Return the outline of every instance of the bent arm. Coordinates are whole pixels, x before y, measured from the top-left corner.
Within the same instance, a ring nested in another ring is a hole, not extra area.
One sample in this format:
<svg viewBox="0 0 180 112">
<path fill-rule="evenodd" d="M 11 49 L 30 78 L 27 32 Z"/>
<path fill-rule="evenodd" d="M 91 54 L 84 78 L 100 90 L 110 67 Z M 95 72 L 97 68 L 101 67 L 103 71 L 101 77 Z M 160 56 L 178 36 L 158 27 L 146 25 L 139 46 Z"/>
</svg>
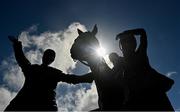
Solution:
<svg viewBox="0 0 180 112">
<path fill-rule="evenodd" d="M 142 52 L 147 53 L 147 37 L 146 33 L 144 29 L 137 29 L 137 35 L 141 35 L 140 40 L 140 44 L 138 50 L 138 51 Z"/>
<path fill-rule="evenodd" d="M 139 29 L 128 30 L 123 32 L 122 34 L 129 35 L 129 34 L 136 35 L 140 35 L 140 44 L 137 50 L 139 52 L 147 53 L 147 36 L 145 30 L 143 28 L 139 28 Z"/>
</svg>

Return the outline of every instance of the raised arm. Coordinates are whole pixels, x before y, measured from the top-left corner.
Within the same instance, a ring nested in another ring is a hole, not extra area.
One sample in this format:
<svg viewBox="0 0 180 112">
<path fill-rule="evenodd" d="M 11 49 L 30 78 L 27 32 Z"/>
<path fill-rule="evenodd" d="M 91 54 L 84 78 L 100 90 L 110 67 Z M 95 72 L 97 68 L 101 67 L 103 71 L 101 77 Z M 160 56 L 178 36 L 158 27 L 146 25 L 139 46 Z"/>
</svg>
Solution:
<svg viewBox="0 0 180 112">
<path fill-rule="evenodd" d="M 16 60 L 19 66 L 23 69 L 30 65 L 30 63 L 24 55 L 22 48 L 22 44 L 19 40 L 18 42 L 18 39 L 13 36 L 8 36 L 9 40 L 12 42 L 15 55 Z"/>
<path fill-rule="evenodd" d="M 136 31 L 135 35 L 140 35 L 140 44 L 138 50 L 140 52 L 148 53 L 147 52 L 147 37 L 146 33 L 144 29 L 136 29 Z"/>
<path fill-rule="evenodd" d="M 117 35 L 116 39 L 117 39 L 121 36 L 126 35 L 140 35 L 140 44 L 137 50 L 138 52 L 142 52 L 146 53 L 147 51 L 147 36 L 145 30 L 142 28 L 137 28 L 139 29 L 127 30 Z"/>
</svg>

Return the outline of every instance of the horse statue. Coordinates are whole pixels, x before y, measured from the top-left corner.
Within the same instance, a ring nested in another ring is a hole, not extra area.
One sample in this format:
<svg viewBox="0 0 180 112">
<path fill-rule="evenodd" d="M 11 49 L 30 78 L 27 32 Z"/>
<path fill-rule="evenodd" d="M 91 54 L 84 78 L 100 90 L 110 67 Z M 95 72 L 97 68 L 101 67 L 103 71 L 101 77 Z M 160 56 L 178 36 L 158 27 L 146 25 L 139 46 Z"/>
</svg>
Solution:
<svg viewBox="0 0 180 112">
<path fill-rule="evenodd" d="M 98 95 L 98 99 L 99 109 L 97 110 L 120 110 L 123 100 L 124 96 L 122 91 L 121 88 L 116 88 L 118 87 L 113 78 L 113 74 L 114 75 L 112 71 L 105 62 L 103 58 L 104 57 L 97 56 L 96 49 L 100 48 L 100 46 L 99 42 L 96 37 L 96 35 L 98 31 L 97 26 L 95 25 L 92 31 L 90 31 L 84 32 L 78 29 L 78 33 L 79 35 L 75 40 L 70 51 L 71 53 L 71 57 L 75 60 L 77 60 L 90 67 L 91 71 L 92 78 L 95 82 L 97 90 Z"/>
</svg>

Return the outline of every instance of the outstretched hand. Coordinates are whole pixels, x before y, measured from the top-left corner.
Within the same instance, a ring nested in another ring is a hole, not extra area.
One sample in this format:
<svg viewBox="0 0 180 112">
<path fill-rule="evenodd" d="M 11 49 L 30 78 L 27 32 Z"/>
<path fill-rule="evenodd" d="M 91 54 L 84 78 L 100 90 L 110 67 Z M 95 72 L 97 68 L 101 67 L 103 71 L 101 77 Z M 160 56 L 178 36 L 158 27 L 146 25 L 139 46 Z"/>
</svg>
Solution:
<svg viewBox="0 0 180 112">
<path fill-rule="evenodd" d="M 13 43 L 14 43 L 18 42 L 18 38 L 14 36 L 8 36 L 8 39 Z"/>
</svg>

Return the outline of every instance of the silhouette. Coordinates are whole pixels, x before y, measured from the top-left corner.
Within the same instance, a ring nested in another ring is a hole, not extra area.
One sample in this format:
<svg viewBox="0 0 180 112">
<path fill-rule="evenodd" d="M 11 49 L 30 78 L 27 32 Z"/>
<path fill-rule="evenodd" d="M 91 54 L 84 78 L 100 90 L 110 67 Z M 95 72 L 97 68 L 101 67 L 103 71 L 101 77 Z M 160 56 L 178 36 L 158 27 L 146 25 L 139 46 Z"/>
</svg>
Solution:
<svg viewBox="0 0 180 112">
<path fill-rule="evenodd" d="M 24 85 L 15 98 L 13 99 L 5 110 L 6 111 L 53 111 L 57 111 L 56 101 L 55 98 L 56 94 L 54 90 L 55 90 L 56 87 L 58 82 L 61 81 L 75 84 L 81 82 L 88 82 L 90 78 L 88 74 L 84 76 L 78 76 L 61 73 L 63 72 L 59 70 L 49 66 L 54 60 L 55 58 L 55 53 L 53 50 L 49 49 L 46 50 L 42 58 L 42 64 L 40 65 L 36 65 L 38 64 L 33 65 L 27 60 L 23 53 L 22 49 L 22 45 L 20 41 L 13 36 L 9 36 L 9 40 L 12 42 L 15 54 L 15 57 L 24 74 L 25 78 L 25 82 Z"/>
<path fill-rule="evenodd" d="M 115 77 L 113 81 L 115 84 L 116 82 L 116 86 L 115 86 L 117 89 L 116 89 L 114 90 L 119 91 L 113 94 L 117 94 L 116 97 L 118 96 L 119 93 L 123 93 L 124 94 L 124 98 L 123 105 L 120 110 L 124 110 L 124 103 L 125 105 L 128 100 L 128 97 L 129 91 L 124 79 L 124 71 L 125 69 L 123 57 L 121 57 L 116 53 L 112 52 L 114 53 L 109 54 L 109 58 L 110 60 L 113 64 L 113 69 L 112 67 L 114 77 Z M 121 88 L 123 89 L 118 89 L 118 88 Z M 116 100 L 115 100 L 113 101 L 118 101 Z"/>
<path fill-rule="evenodd" d="M 109 58 L 110 60 L 113 63 L 113 68 L 112 69 L 115 72 L 123 71 L 124 70 L 124 67 L 123 67 L 123 58 L 119 56 L 118 54 L 113 52 L 113 53 L 109 54 Z M 119 76 L 120 74 L 118 74 Z M 123 77 L 122 75 L 121 77 Z M 122 74 L 123 75 L 123 74 Z M 118 77 L 118 76 L 117 77 Z"/>
<path fill-rule="evenodd" d="M 174 82 L 174 81 L 163 75 L 159 73 L 150 66 L 147 54 L 147 38 L 146 33 L 144 29 L 133 29 L 135 30 L 130 30 L 124 31 L 124 32 L 117 35 L 117 39 L 119 39 L 120 37 L 119 46 L 123 53 L 124 57 L 123 56 L 124 75 L 124 79 L 123 79 L 128 90 L 128 100 L 125 105 L 124 108 L 126 110 L 134 110 L 151 111 L 155 110 L 156 111 L 173 111 L 173 108 L 166 94 L 166 92 L 170 89 Z M 136 51 L 136 48 L 137 44 L 136 41 L 135 35 L 140 35 L 140 44 Z"/>
<path fill-rule="evenodd" d="M 95 36 L 97 32 L 97 26 L 95 25 L 91 33 L 90 31 L 87 32 L 82 32 L 82 31 L 78 29 L 78 33 L 79 35 L 75 40 L 73 46 L 72 44 L 71 52 L 71 56 L 74 60 L 78 60 L 88 66 L 89 66 L 92 72 L 91 74 L 92 78 L 95 82 L 98 94 L 98 99 L 99 109 L 96 109 L 96 111 L 99 110 L 120 110 L 123 103 L 124 96 L 122 88 L 117 86 L 116 83 L 114 76 L 115 76 L 113 71 L 109 68 L 102 57 L 97 56 L 96 51 L 96 49 L 100 47 L 99 43 Z M 117 91 L 121 91 L 122 92 L 119 92 Z"/>
</svg>

